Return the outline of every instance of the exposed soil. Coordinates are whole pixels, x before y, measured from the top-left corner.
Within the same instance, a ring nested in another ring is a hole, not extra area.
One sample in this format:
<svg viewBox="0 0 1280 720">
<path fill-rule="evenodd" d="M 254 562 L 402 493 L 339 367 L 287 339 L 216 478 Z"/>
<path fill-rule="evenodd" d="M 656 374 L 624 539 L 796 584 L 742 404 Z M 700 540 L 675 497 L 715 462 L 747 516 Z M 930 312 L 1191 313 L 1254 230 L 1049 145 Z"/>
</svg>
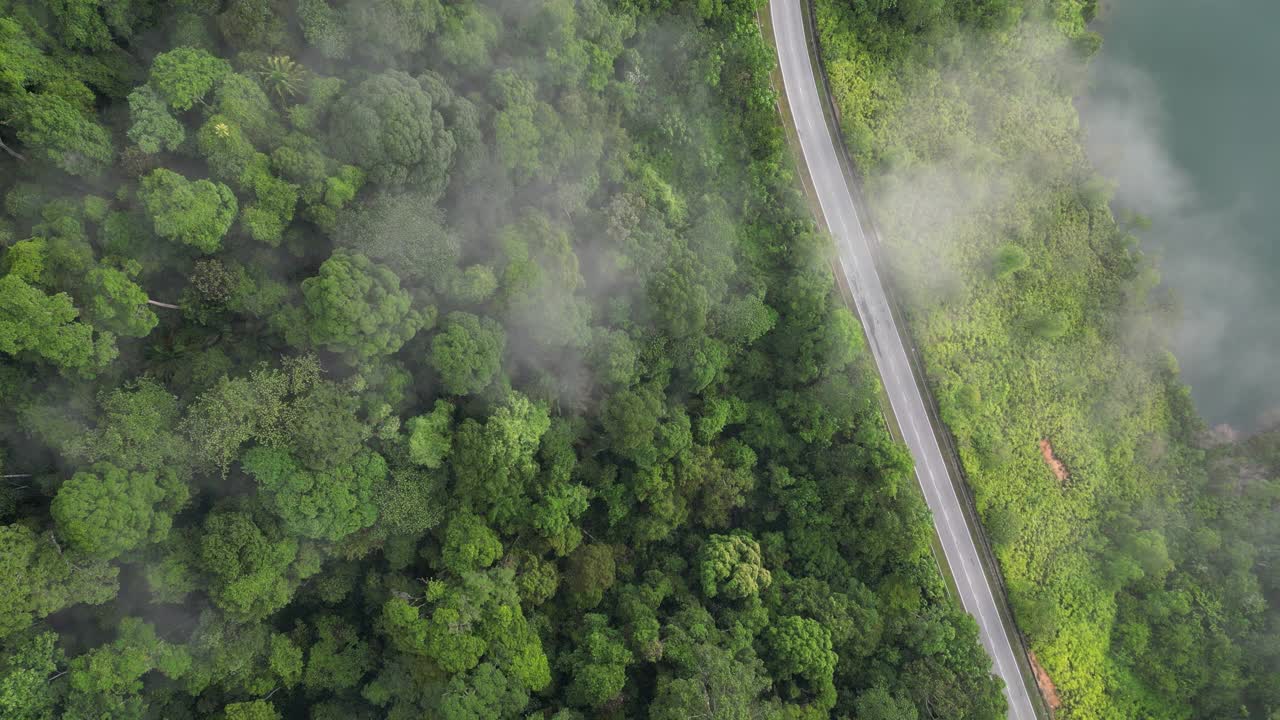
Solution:
<svg viewBox="0 0 1280 720">
<path fill-rule="evenodd" d="M 1029 658 L 1036 680 L 1042 694 L 1052 711 L 1056 712 L 1061 706 L 1061 700 L 1057 693 L 1056 688 L 1050 677 L 1041 665 L 1033 652 L 1029 652 Z"/>
<path fill-rule="evenodd" d="M 1040 439 L 1039 444 L 1040 452 L 1045 462 L 1053 472 L 1056 478 L 1061 482 L 1069 481 L 1070 475 L 1065 465 L 1055 455 L 1052 445 L 1048 439 Z"/>
</svg>

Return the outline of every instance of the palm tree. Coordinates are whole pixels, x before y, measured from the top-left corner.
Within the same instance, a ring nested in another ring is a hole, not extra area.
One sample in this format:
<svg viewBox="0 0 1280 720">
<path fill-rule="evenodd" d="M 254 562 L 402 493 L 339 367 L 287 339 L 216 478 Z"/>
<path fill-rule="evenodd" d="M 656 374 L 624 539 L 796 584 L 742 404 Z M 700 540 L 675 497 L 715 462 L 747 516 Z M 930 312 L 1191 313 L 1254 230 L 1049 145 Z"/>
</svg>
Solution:
<svg viewBox="0 0 1280 720">
<path fill-rule="evenodd" d="M 307 71 L 305 67 L 295 62 L 287 55 L 269 56 L 256 73 L 268 91 L 284 102 L 298 95 L 304 78 Z"/>
</svg>

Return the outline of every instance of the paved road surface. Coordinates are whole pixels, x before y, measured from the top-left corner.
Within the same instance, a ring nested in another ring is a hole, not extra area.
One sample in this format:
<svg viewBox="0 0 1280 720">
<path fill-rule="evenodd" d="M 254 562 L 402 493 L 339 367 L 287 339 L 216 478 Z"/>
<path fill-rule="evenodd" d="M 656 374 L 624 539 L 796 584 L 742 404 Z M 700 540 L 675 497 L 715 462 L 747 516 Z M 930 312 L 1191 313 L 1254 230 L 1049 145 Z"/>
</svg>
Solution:
<svg viewBox="0 0 1280 720">
<path fill-rule="evenodd" d="M 800 3 L 808 0 L 771 0 L 770 10 L 787 97 L 808 168 L 826 221 L 838 248 L 841 268 L 854 294 L 856 310 L 866 330 L 872 352 L 903 435 L 915 462 L 916 471 L 965 610 L 977 619 L 983 645 L 993 659 L 996 674 L 1004 680 L 1011 720 L 1035 720 L 1037 716 L 1015 657 L 1021 649 L 1013 644 L 999 616 L 997 601 L 983 568 L 954 483 L 935 435 L 886 296 L 836 152 L 831 128 L 827 125 L 813 67 Z"/>
</svg>

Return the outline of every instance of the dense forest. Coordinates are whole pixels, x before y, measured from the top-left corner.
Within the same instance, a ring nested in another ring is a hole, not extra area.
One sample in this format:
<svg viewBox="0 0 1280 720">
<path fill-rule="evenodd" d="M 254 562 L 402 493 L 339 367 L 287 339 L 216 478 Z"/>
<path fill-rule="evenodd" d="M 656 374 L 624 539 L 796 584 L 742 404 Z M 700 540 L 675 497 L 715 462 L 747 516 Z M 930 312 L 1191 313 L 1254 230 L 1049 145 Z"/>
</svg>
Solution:
<svg viewBox="0 0 1280 720">
<path fill-rule="evenodd" d="M 996 719 L 1005 705 L 972 621 L 949 600 L 930 551 L 931 528 L 905 450 L 888 436 L 858 324 L 833 291 L 826 246 L 799 197 L 768 78 L 774 62 L 748 0 L 175 0 L 0 0 L 0 602 L 0 715 L 6 719 L 555 718 Z"/>
<path fill-rule="evenodd" d="M 1084 153 L 1075 99 L 1085 90 L 1087 60 L 1101 40 L 1087 28 L 1097 9 L 1094 0 L 814 0 L 822 55 L 850 152 L 864 177 L 901 297 L 943 417 L 954 438 L 1010 593 L 1016 620 L 1054 684 L 1061 706 L 1058 716 L 1074 720 L 1280 718 L 1280 434 L 1265 433 L 1238 445 L 1218 445 L 1197 417 L 1165 340 L 1177 307 L 1137 240 L 1145 221 L 1112 204 L 1109 184 L 1095 175 Z"/>
</svg>

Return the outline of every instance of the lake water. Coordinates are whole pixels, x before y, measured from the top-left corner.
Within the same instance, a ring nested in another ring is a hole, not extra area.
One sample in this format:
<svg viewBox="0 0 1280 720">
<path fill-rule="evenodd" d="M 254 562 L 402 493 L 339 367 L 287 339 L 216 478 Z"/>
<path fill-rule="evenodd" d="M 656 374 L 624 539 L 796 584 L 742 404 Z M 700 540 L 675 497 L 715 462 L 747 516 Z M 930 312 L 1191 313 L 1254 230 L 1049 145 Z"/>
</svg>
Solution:
<svg viewBox="0 0 1280 720">
<path fill-rule="evenodd" d="M 1200 411 L 1211 424 L 1228 423 L 1241 430 L 1255 429 L 1264 416 L 1280 408 L 1280 278 L 1280 57 L 1280 3 L 1273 0 L 1120 0 L 1109 4 L 1098 27 L 1106 42 L 1093 66 L 1094 84 L 1084 115 L 1094 163 L 1119 181 L 1118 200 L 1140 207 L 1155 223 L 1144 236 L 1144 249 L 1159 256 L 1162 275 L 1180 300 L 1182 321 L 1175 339 L 1175 350 Z"/>
</svg>

